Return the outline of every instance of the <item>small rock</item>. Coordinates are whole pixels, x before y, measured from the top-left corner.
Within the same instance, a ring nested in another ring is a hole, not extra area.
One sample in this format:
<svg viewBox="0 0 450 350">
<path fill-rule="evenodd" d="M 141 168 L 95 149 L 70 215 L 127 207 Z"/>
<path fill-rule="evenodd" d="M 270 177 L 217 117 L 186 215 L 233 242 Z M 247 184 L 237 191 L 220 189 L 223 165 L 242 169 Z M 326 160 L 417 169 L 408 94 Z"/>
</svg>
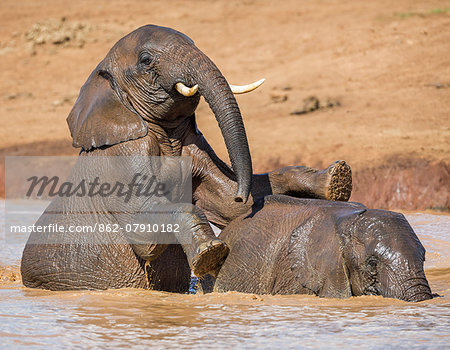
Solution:
<svg viewBox="0 0 450 350">
<path fill-rule="evenodd" d="M 302 109 L 296 110 L 292 112 L 291 111 L 291 115 L 299 115 L 309 113 L 318 109 L 319 109 L 320 102 L 319 102 L 318 98 L 314 96 L 311 96 L 303 100 L 304 104 Z"/>
<path fill-rule="evenodd" d="M 319 109 L 331 108 L 335 107 L 340 106 L 340 102 L 336 99 L 327 98 L 325 101 L 320 101 L 317 97 L 313 96 L 311 96 L 303 100 L 303 108 L 294 111 L 289 114 L 294 115 L 300 115 L 308 113 L 315 111 Z"/>
<path fill-rule="evenodd" d="M 9 94 L 5 96 L 4 97 L 5 100 L 13 100 L 17 98 L 18 96 L 18 94 L 16 93 L 11 93 L 13 94 Z"/>
<path fill-rule="evenodd" d="M 428 84 L 428 86 L 435 87 L 437 89 L 447 88 L 450 87 L 450 83 L 446 83 L 436 82 L 434 83 Z"/>
<path fill-rule="evenodd" d="M 272 94 L 270 95 L 271 99 L 271 102 L 274 103 L 282 103 L 288 100 L 288 96 L 285 94 Z"/>
<path fill-rule="evenodd" d="M 319 109 L 320 103 L 320 102 L 317 97 L 313 96 L 304 99 L 304 105 L 303 109 L 306 113 L 314 111 L 318 109 Z"/>
<path fill-rule="evenodd" d="M 327 98 L 325 102 L 321 102 L 319 108 L 331 108 L 340 106 L 340 101 L 339 101 L 335 99 Z"/>
</svg>

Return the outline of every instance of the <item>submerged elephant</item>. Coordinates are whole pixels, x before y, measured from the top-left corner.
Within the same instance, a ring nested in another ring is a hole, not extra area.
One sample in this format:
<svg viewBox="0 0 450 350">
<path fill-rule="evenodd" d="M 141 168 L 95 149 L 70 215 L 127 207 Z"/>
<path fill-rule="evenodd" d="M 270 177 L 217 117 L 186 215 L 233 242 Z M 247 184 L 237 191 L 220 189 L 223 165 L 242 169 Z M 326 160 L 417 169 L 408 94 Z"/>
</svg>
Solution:
<svg viewBox="0 0 450 350">
<path fill-rule="evenodd" d="M 181 203 L 170 216 L 192 240 L 178 244 L 153 244 L 146 232 L 115 233 L 100 231 L 97 225 L 133 223 L 137 213 L 153 212 L 156 205 L 172 203 L 172 198 L 162 198 L 156 203 L 147 199 L 135 200 L 130 204 L 117 197 L 81 199 L 75 196 L 53 201 L 36 224 L 44 226 L 52 223 L 78 225 L 90 225 L 96 229 L 88 236 L 71 232 L 57 238 L 53 233 L 40 234 L 32 232 L 23 253 L 21 268 L 23 283 L 28 287 L 55 289 L 96 289 L 138 287 L 181 292 L 187 291 L 191 268 L 198 277 L 217 269 L 227 256 L 229 249 L 225 243 L 215 238 L 208 220 L 223 228 L 251 207 L 257 199 L 272 194 L 290 194 L 298 196 L 339 200 L 348 200 L 351 190 L 351 170 L 344 162 L 340 161 L 321 171 L 303 167 L 287 167 L 267 174 L 253 175 L 251 159 L 241 114 L 231 88 L 214 63 L 200 51 L 188 37 L 172 29 L 149 25 L 139 28 L 117 42 L 104 59 L 90 75 L 67 119 L 75 147 L 81 147 L 79 161 L 71 177 L 80 178 L 87 174 L 103 176 L 110 182 L 117 182 L 125 172 L 149 177 L 160 166 L 144 159 L 150 156 L 186 156 L 192 159 L 189 171 L 193 181 L 192 207 Z M 233 170 L 218 158 L 197 128 L 194 115 L 200 96 L 204 97 L 215 115 L 224 138 Z M 96 160 L 106 156 L 140 159 L 117 167 L 116 161 Z M 160 174 L 168 182 L 184 181 L 184 175 L 178 178 L 169 170 L 166 175 Z M 237 88 L 237 92 L 254 89 L 253 85 L 246 88 Z M 146 215 L 139 215 L 139 220 L 145 223 Z M 124 216 L 116 215 L 119 209 Z M 91 162 L 92 166 L 80 166 Z M 78 212 L 89 212 L 87 216 Z"/>
<path fill-rule="evenodd" d="M 214 290 L 220 292 L 233 291 L 262 294 L 311 294 L 323 297 L 336 297 L 341 298 L 364 295 L 380 295 L 408 301 L 420 301 L 433 298 L 423 268 L 426 251 L 403 215 L 389 211 L 368 209 L 360 203 L 347 203 L 310 199 L 299 199 L 287 196 L 267 196 L 257 204 L 247 213 L 236 219 L 222 231 L 219 237 L 228 244 L 231 250 L 215 281 Z M 203 285 L 205 291 L 211 291 L 211 281 L 207 279 Z"/>
</svg>

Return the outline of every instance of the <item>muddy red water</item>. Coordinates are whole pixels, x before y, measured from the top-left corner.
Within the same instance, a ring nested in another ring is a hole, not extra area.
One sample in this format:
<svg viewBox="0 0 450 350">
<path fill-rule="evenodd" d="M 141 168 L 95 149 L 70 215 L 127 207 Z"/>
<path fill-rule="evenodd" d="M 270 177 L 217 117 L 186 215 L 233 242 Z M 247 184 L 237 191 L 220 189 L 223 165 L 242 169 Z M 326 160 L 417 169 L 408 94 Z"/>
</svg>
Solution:
<svg viewBox="0 0 450 350">
<path fill-rule="evenodd" d="M 217 348 L 243 347 L 276 348 L 308 347 L 321 348 L 337 347 L 368 348 L 400 347 L 405 348 L 445 348 L 449 343 L 450 287 L 450 216 L 425 213 L 406 213 L 407 217 L 427 250 L 426 271 L 432 290 L 441 296 L 431 300 L 419 303 L 407 303 L 399 300 L 370 296 L 345 299 L 328 299 L 302 295 L 278 296 L 235 293 L 200 295 L 184 295 L 131 289 L 100 291 L 70 292 L 55 292 L 29 289 L 21 286 L 18 267 L 21 251 L 20 244 L 12 245 L 0 240 L 0 261 L 3 265 L 0 272 L 0 342 L 5 348 L 18 347 L 39 348 L 51 346 L 86 347 L 135 347 L 152 346 L 157 348 L 213 346 Z"/>
</svg>

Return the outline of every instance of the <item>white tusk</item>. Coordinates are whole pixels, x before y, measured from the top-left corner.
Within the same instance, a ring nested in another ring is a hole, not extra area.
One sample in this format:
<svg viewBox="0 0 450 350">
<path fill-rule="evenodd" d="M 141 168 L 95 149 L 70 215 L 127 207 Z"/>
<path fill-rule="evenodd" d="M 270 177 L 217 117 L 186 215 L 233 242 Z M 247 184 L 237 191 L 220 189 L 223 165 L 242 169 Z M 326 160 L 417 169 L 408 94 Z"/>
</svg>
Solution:
<svg viewBox="0 0 450 350">
<path fill-rule="evenodd" d="M 231 89 L 234 94 L 241 94 L 253 91 L 254 90 L 260 86 L 265 80 L 264 78 L 253 83 L 246 85 L 241 85 L 243 86 L 237 85 L 229 85 Z"/>
<path fill-rule="evenodd" d="M 180 82 L 175 85 L 176 90 L 181 94 L 187 97 L 193 96 L 198 90 L 198 86 L 197 84 L 190 88 L 184 85 L 184 84 Z"/>
</svg>

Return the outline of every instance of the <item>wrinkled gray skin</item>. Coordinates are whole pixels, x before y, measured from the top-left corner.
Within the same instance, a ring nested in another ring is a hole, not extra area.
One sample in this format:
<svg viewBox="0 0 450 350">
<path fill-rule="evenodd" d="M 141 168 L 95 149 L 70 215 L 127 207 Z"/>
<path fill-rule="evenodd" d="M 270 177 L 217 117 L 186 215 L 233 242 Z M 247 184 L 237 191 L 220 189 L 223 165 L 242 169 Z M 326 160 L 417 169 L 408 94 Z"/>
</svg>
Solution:
<svg viewBox="0 0 450 350">
<path fill-rule="evenodd" d="M 221 269 L 215 282 L 214 290 L 220 292 L 233 291 L 262 294 L 310 294 L 326 297 L 346 298 L 351 296 L 370 295 L 379 295 L 409 301 L 420 301 L 433 298 L 423 270 L 425 250 L 403 215 L 389 211 L 368 209 L 360 203 L 347 203 L 310 199 L 299 199 L 287 196 L 268 196 L 250 211 L 236 219 L 221 233 L 220 238 L 230 246 L 231 252 Z M 211 284 L 204 283 L 204 289 L 211 289 Z"/>
<path fill-rule="evenodd" d="M 188 37 L 171 29 L 154 26 L 143 26 L 117 42 L 104 59 L 94 70 L 82 88 L 79 96 L 67 120 L 75 147 L 81 147 L 79 165 L 83 160 L 101 156 L 188 156 L 192 158 L 193 206 L 191 213 L 180 207 L 180 214 L 173 218 L 192 236 L 193 244 L 130 244 L 130 237 L 97 231 L 88 237 L 73 233 L 64 235 L 64 244 L 55 242 L 53 234 L 42 235 L 32 234 L 24 250 L 21 267 L 24 286 L 57 290 L 68 289 L 94 289 L 138 287 L 180 292 L 187 291 L 196 251 L 214 237 L 207 220 L 223 227 L 250 208 L 256 199 L 266 195 L 288 193 L 299 196 L 340 200 L 347 200 L 351 190 L 351 173 L 345 162 L 339 162 L 322 171 L 301 167 L 287 167 L 267 174 L 253 175 L 249 149 L 240 111 L 227 82 L 213 62 L 200 51 Z M 36 224 L 44 225 L 52 223 L 81 225 L 134 223 L 133 212 L 154 210 L 154 203 L 143 201 L 125 205 L 122 201 L 98 198 L 86 201 L 74 197 L 63 200 L 59 198 L 52 203 Z M 201 95 L 213 111 L 223 135 L 231 161 L 232 169 L 219 159 L 196 127 L 194 113 Z M 105 161 L 93 168 L 76 166 L 72 174 L 75 178 L 96 174 L 107 178 L 111 183 L 124 178 L 113 162 Z M 144 161 L 136 161 L 126 166 L 130 173 L 154 174 L 154 165 Z M 188 87 L 198 83 L 199 89 L 195 96 L 185 97 L 176 91 L 175 86 L 179 81 Z M 94 215 L 75 215 L 85 209 Z M 182 181 L 168 176 L 164 180 L 168 182 Z M 125 216 L 118 218 L 115 211 L 122 211 Z"/>
</svg>

